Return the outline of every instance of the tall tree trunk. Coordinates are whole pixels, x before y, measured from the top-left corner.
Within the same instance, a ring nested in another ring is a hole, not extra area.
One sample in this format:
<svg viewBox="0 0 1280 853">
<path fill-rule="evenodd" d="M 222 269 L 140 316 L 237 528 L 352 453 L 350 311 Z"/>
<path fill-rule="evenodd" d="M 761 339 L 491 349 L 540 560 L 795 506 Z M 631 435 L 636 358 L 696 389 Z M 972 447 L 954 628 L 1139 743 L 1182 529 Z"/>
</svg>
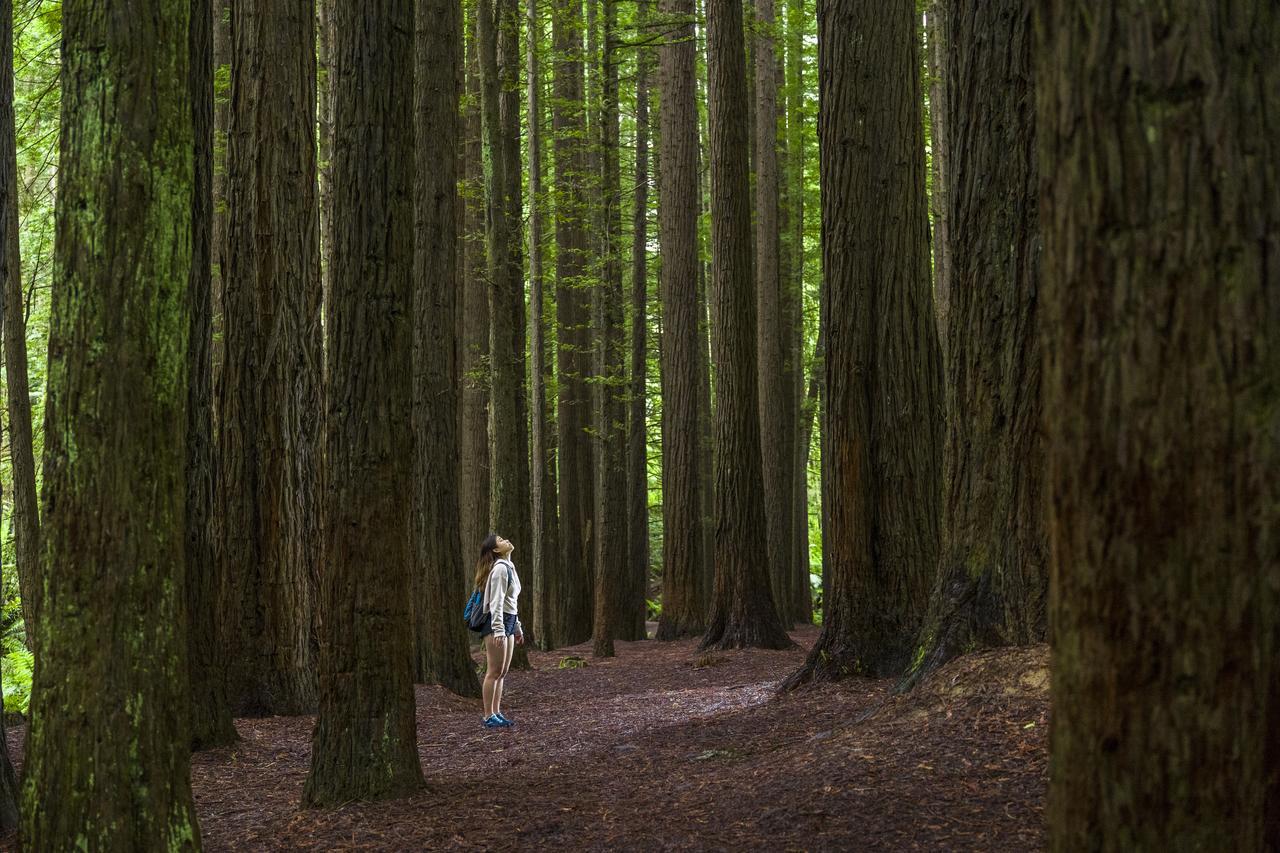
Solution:
<svg viewBox="0 0 1280 853">
<path fill-rule="evenodd" d="M 711 327 L 708 301 L 709 260 L 700 260 L 696 265 L 696 314 L 697 332 L 695 360 L 698 443 L 697 448 L 698 495 L 701 512 L 700 554 L 701 576 L 698 592 L 700 623 L 705 625 L 710 615 L 712 593 L 715 585 L 715 497 L 713 463 L 715 452 L 713 430 L 713 403 L 711 385 Z M 709 171 L 702 168 L 703 160 L 700 149 L 696 161 L 698 174 L 699 214 L 710 222 L 709 197 Z M 702 248 L 703 241 L 699 225 L 694 245 L 699 258 L 705 258 Z M 699 139 L 706 140 L 705 128 L 699 126 Z"/>
<path fill-rule="evenodd" d="M 222 393 L 222 372 L 225 359 L 223 303 L 225 274 L 227 265 L 229 136 L 231 113 L 231 79 L 230 66 L 232 54 L 231 19 L 231 0 L 211 0 L 213 20 L 214 136 L 213 148 L 211 256 L 212 343 L 211 350 L 215 439 L 219 431 L 220 413 L 218 408 Z M 215 512 L 213 520 L 215 554 L 220 535 L 220 520 Z M 215 469 L 217 464 L 215 445 Z"/>
<path fill-rule="evenodd" d="M 786 334 L 790 334 L 792 399 L 792 436 L 795 441 L 793 512 L 793 568 L 792 619 L 802 625 L 813 622 L 813 603 L 810 583 L 808 489 L 809 433 L 804 425 L 806 393 L 804 307 L 805 281 L 805 205 L 806 117 L 804 113 L 804 36 L 807 23 L 804 0 L 786 0 L 786 56 L 784 73 L 786 81 L 786 161 L 784 178 L 788 189 L 788 235 L 790 264 L 787 295 L 791 303 Z"/>
<path fill-rule="evenodd" d="M 334 174 L 335 228 L 331 315 L 327 322 L 329 396 L 326 423 L 326 566 L 321 593 L 323 611 L 319 689 L 319 713 L 313 737 L 311 770 L 302 793 L 306 804 L 320 806 L 403 795 L 421 786 L 423 779 L 417 753 L 411 615 L 412 517 L 403 507 L 404 495 L 413 494 L 412 380 L 414 283 L 413 184 L 414 97 L 413 60 L 414 9 L 397 0 L 336 0 Z"/>
<path fill-rule="evenodd" d="M 706 624 L 706 597 L 703 591 L 703 513 L 699 459 L 700 442 L 697 365 L 700 328 L 698 313 L 698 121 L 696 107 L 696 63 L 692 0 L 659 0 L 659 13 L 670 25 L 659 46 L 660 161 L 659 184 L 660 297 L 662 305 L 661 382 L 662 404 L 663 536 L 662 608 L 656 635 L 660 641 L 701 634 Z"/>
<path fill-rule="evenodd" d="M 542 185 L 542 133 L 543 111 L 541 105 L 543 82 L 540 57 L 542 30 L 538 16 L 537 0 L 527 0 L 527 104 L 529 135 L 528 158 L 530 208 L 529 245 L 530 271 L 530 312 L 529 316 L 532 462 L 530 471 L 531 541 L 532 574 L 534 581 L 532 633 L 547 646 L 547 621 L 546 576 L 555 572 L 555 563 L 558 559 L 555 487 L 555 456 L 547 435 L 549 425 L 546 390 L 551 371 L 546 357 L 545 284 L 543 258 L 545 201 Z"/>
<path fill-rule="evenodd" d="M 190 213 L 191 220 L 190 313 L 187 360 L 185 561 L 186 565 L 185 616 L 188 627 L 188 663 L 191 746 L 197 750 L 230 744 L 239 739 L 231 718 L 217 596 L 223 584 L 219 563 L 215 560 L 212 521 L 213 494 L 211 233 L 213 208 L 212 177 L 214 159 L 212 14 L 210 0 L 190 0 L 189 78 L 194 144 L 193 190 Z"/>
<path fill-rule="evenodd" d="M 826 336 L 823 463 L 828 479 L 824 550 L 829 586 L 822 633 L 803 667 L 788 680 L 788 685 L 860 674 L 882 677 L 901 673 L 907 665 L 937 567 L 941 462 L 940 359 L 931 293 L 915 2 L 895 0 L 890 8 L 870 0 L 821 0 L 819 11 L 820 132 L 825 293 L 822 308 Z"/>
<path fill-rule="evenodd" d="M 598 451 L 596 470 L 596 578 L 593 651 L 596 656 L 613 656 L 615 637 L 620 636 L 631 586 L 628 549 L 626 357 L 622 273 L 622 237 L 619 134 L 619 52 L 617 0 L 603 0 L 603 38 L 601 134 L 603 244 L 601 281 L 595 289 L 595 307 L 602 368 L 595 383 Z"/>
<path fill-rule="evenodd" d="M 553 117 L 555 173 L 558 190 L 556 210 L 556 269 L 558 413 L 560 560 L 555 572 L 547 572 L 546 584 L 548 647 L 572 645 L 591 637 L 593 616 L 592 455 L 588 432 L 591 409 L 589 378 L 592 369 L 589 350 L 590 282 L 588 277 L 587 198 L 589 179 L 585 150 L 586 135 L 583 73 L 583 28 L 581 4 L 568 0 L 556 0 L 552 22 L 555 55 Z"/>
<path fill-rule="evenodd" d="M 199 849 L 199 834 L 190 786 L 184 544 L 186 427 L 193 148 L 188 70 L 189 3 L 139 1 L 124 16 L 113 3 L 68 3 L 62 11 L 62 109 L 45 435 L 44 510 L 47 540 L 37 644 L 41 656 L 33 683 L 32 724 L 25 770 L 24 845 L 31 850 Z"/>
<path fill-rule="evenodd" d="M 307 713 L 315 708 L 314 603 L 313 576 L 319 560 L 317 486 L 321 346 L 318 223 L 316 192 L 314 0 L 238 0 L 233 7 L 232 115 L 229 159 L 229 228 L 224 298 L 226 355 L 221 392 L 217 505 L 221 523 L 220 555 L 227 584 L 226 608 L 230 696 L 233 708 L 242 715 Z"/>
<path fill-rule="evenodd" d="M 333 223 L 334 219 L 332 186 L 333 132 L 334 44 L 336 36 L 334 31 L 333 0 L 315 0 L 317 11 L 316 38 L 317 70 L 317 179 L 320 226 L 320 244 L 322 305 L 329 305 L 332 270 Z"/>
<path fill-rule="evenodd" d="M 1108 7 L 1059 0 L 1037 4 L 1035 55 L 1044 246 L 1042 331 L 1050 554 L 1053 721 L 1048 822 L 1052 849 L 1202 849 L 1255 851 L 1280 849 L 1280 486 L 1280 206 L 1276 183 L 1280 140 L 1280 6 L 1249 0 L 1157 7 L 1129 0 Z"/>
<path fill-rule="evenodd" d="M 792 537 L 794 521 L 792 500 L 794 452 L 790 449 L 789 430 L 794 420 L 790 415 L 790 400 L 784 380 L 784 330 L 782 284 L 779 260 L 780 226 L 778 143 L 777 70 L 774 35 L 776 28 L 774 0 L 755 0 L 754 80 L 755 84 L 755 250 L 759 407 L 767 548 L 765 552 L 775 606 L 785 626 L 792 623 L 793 560 Z"/>
<path fill-rule="evenodd" d="M 414 443 L 414 573 L 415 677 L 418 682 L 437 683 L 459 695 L 479 697 L 480 691 L 466 631 L 457 616 L 459 602 L 466 600 L 466 568 L 458 550 L 459 512 L 458 407 L 456 342 L 457 262 L 457 140 L 459 133 L 459 77 L 462 49 L 461 4 L 455 0 L 419 0 L 415 5 L 415 207 L 413 427 Z"/>
<path fill-rule="evenodd" d="M 488 433 L 489 403 L 489 301 L 486 262 L 484 161 L 481 98 L 481 78 L 478 39 L 478 9 L 482 3 L 468 4 L 474 19 L 467 22 L 468 38 L 466 111 L 463 117 L 466 150 L 463 199 L 464 207 L 462 306 L 460 323 L 462 396 L 459 433 L 460 475 L 460 500 L 463 565 L 470 565 L 479 554 L 480 545 L 490 530 L 490 466 Z"/>
<path fill-rule="evenodd" d="M 26 339 L 25 304 L 21 279 L 14 100 L 12 0 L 5 0 L 1 8 L 0 61 L 5 64 L 0 67 L 0 290 L 0 303 L 4 306 L 3 331 L 10 434 L 9 444 L 14 486 L 13 519 L 18 581 L 27 646 L 35 650 L 42 557 L 39 514 L 36 490 Z"/>
<path fill-rule="evenodd" d="M 942 547 L 939 574 L 912 667 L 912 682 L 954 658 L 975 648 L 1042 642 L 1046 631 L 1047 559 L 1042 490 L 1043 450 L 1040 438 L 1040 355 L 1036 335 L 1039 270 L 1031 5 L 1025 0 L 951 0 L 945 30 L 953 55 L 952 99 L 959 164 L 944 195 L 953 201 L 948 219 L 958 224 L 952 258 L 946 393 L 947 409 Z"/>
<path fill-rule="evenodd" d="M 23 310 L 18 245 L 17 165 L 16 160 L 16 130 L 14 110 L 13 39 L 13 17 L 12 0 L 0 0 L 0 320 L 5 336 L 8 380 L 12 394 L 15 358 L 8 348 L 14 313 L 21 316 Z M 17 802 L 19 795 L 17 778 L 0 724 L 0 832 L 8 832 L 17 828 L 19 821 Z M 29 647 L 33 645 L 36 623 L 34 615 L 29 619 L 23 614 Z M 19 586 L 25 608 L 31 611 L 35 596 L 29 602 L 19 574 Z M 21 358 L 22 372 L 25 381 L 25 342 L 23 338 Z M 38 563 L 28 563 L 28 569 L 34 576 L 39 567 Z M 16 422 L 15 407 L 10 403 L 11 424 Z M 11 434 L 11 455 L 15 455 L 15 437 Z M 26 412 L 29 426 L 30 404 L 28 396 Z M 4 709 L 0 702 L 0 718 Z M 19 331 L 26 324 L 18 324 Z"/>
<path fill-rule="evenodd" d="M 962 114 L 952 111 L 949 102 L 951 68 L 962 73 L 966 71 L 948 60 L 951 51 L 948 20 L 952 13 L 948 6 L 954 5 L 953 0 L 930 0 L 926 15 L 929 116 L 930 120 L 930 160 L 932 191 L 930 197 L 935 302 L 944 355 L 950 347 L 948 314 L 952 296 L 952 241 L 950 233 L 951 206 L 949 187 L 953 180 L 949 166 L 951 151 L 949 126 L 953 116 L 962 120 Z M 981 34 L 979 41 L 986 41 L 986 34 Z M 966 94 L 957 90 L 957 96 Z"/>
<path fill-rule="evenodd" d="M 716 372 L 714 424 L 715 456 L 716 575 L 709 626 L 702 642 L 702 648 L 785 648 L 792 645 L 779 618 L 770 587 L 770 567 L 761 558 L 766 548 L 757 357 L 757 310 L 753 277 L 747 113 L 748 103 L 741 0 L 707 0 L 709 138 L 710 144 L 713 278 L 711 286 L 712 357 Z"/>
<path fill-rule="evenodd" d="M 628 544 L 628 586 L 617 637 L 627 640 L 642 640 L 646 638 L 647 591 L 650 556 L 649 538 L 648 485 L 647 380 L 648 366 L 648 287 L 649 133 L 650 70 L 652 65 L 652 50 L 642 42 L 648 35 L 650 0 L 640 0 L 635 26 L 643 35 L 636 57 L 635 161 L 631 264 L 631 338 L 627 460 Z"/>
</svg>

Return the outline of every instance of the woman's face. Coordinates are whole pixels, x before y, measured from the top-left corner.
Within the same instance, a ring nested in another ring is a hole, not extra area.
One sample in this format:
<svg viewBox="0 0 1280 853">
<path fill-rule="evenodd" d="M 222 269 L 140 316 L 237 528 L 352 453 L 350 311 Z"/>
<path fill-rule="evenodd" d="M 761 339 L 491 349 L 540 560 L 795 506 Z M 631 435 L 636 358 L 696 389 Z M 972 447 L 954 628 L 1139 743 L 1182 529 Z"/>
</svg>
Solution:
<svg viewBox="0 0 1280 853">
<path fill-rule="evenodd" d="M 498 536 L 495 548 L 495 552 L 501 555 L 508 555 L 513 552 L 514 548 L 513 544 L 508 540 L 500 536 Z"/>
</svg>

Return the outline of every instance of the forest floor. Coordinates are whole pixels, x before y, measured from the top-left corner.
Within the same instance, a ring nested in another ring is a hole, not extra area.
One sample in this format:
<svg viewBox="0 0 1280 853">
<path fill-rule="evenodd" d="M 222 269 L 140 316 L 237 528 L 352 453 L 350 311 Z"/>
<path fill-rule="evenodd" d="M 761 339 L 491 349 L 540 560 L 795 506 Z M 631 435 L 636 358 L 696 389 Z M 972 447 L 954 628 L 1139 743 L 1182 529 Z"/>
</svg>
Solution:
<svg viewBox="0 0 1280 853">
<path fill-rule="evenodd" d="M 695 641 L 619 643 L 616 659 L 592 660 L 589 645 L 530 655 L 535 669 L 509 675 L 503 708 L 518 724 L 511 730 L 482 729 L 478 701 L 463 700 L 435 687 L 417 687 L 419 744 L 427 786 L 418 796 L 318 811 L 298 807 L 309 759 L 312 717 L 238 720 L 241 744 L 193 756 L 193 786 L 206 850 L 381 850 L 463 849 L 648 850 L 1039 850 L 1045 843 L 1048 689 L 1047 650 L 1044 646 L 976 654 L 951 663 L 910 694 L 896 695 L 891 682 L 855 679 L 776 696 L 775 685 L 801 663 L 818 630 L 805 627 L 792 633 L 799 646 L 787 651 L 696 652 Z M 22 731 L 14 726 L 7 733 L 16 760 L 21 759 Z M 561 660 L 575 656 L 587 662 L 579 668 L 560 668 Z"/>
</svg>

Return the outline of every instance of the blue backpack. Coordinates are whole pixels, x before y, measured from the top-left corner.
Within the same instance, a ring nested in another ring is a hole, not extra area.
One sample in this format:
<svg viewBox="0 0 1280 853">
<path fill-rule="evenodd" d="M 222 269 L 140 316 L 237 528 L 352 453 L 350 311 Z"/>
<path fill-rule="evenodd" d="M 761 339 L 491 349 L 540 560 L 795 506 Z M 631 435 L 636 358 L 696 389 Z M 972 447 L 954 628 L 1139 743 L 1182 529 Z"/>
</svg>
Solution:
<svg viewBox="0 0 1280 853">
<path fill-rule="evenodd" d="M 471 631 L 482 633 L 490 626 L 492 615 L 483 605 L 483 590 L 475 589 L 464 607 L 464 622 Z M 511 570 L 507 568 L 508 574 Z"/>
</svg>

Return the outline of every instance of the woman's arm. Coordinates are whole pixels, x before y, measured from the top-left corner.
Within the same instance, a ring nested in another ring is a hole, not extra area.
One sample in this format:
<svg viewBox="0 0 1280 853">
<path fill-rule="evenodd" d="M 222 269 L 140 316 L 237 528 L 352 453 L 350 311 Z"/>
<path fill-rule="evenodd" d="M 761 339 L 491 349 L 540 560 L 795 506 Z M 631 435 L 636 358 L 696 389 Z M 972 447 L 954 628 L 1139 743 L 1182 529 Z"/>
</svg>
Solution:
<svg viewBox="0 0 1280 853">
<path fill-rule="evenodd" d="M 489 575 L 486 586 L 486 595 L 491 616 L 491 625 L 494 637 L 500 639 L 506 636 L 504 621 L 504 610 L 507 587 L 508 570 L 505 565 L 495 564 Z"/>
</svg>

